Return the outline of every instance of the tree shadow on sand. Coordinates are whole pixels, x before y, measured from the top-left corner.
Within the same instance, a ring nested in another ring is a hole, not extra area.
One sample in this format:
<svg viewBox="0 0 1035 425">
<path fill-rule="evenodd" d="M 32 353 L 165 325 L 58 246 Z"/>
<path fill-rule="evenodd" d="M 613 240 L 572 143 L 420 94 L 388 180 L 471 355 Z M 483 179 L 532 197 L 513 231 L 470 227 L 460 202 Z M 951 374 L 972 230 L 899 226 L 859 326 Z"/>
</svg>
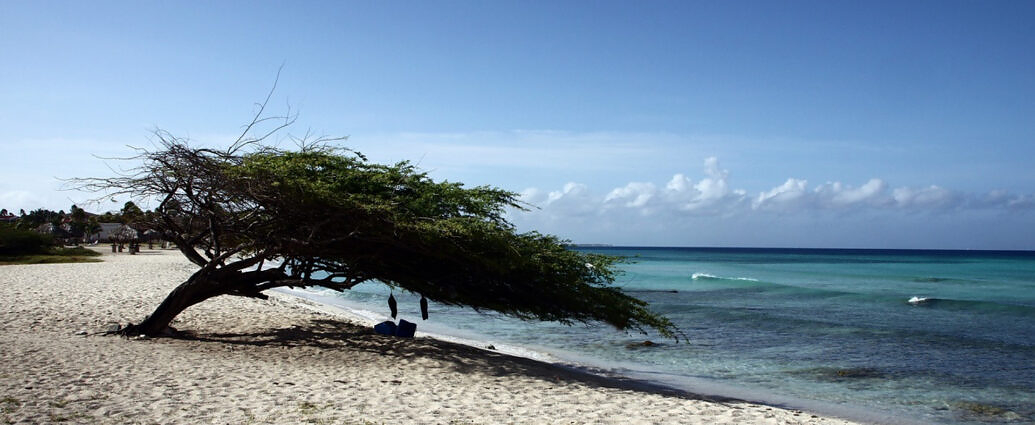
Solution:
<svg viewBox="0 0 1035 425">
<path fill-rule="evenodd" d="M 403 359 L 412 358 L 425 358 L 436 360 L 462 374 L 474 373 L 495 376 L 521 375 L 558 383 L 578 383 L 590 386 L 647 392 L 688 399 L 706 400 L 716 402 L 735 402 L 740 400 L 724 397 L 695 394 L 654 383 L 606 373 L 606 371 L 558 365 L 426 337 L 410 338 L 401 338 L 376 334 L 369 328 L 335 320 L 315 319 L 304 325 L 295 325 L 290 327 L 237 333 L 183 333 L 177 338 L 193 341 L 243 346 L 274 347 L 306 347 L 324 350 L 355 350 Z"/>
</svg>

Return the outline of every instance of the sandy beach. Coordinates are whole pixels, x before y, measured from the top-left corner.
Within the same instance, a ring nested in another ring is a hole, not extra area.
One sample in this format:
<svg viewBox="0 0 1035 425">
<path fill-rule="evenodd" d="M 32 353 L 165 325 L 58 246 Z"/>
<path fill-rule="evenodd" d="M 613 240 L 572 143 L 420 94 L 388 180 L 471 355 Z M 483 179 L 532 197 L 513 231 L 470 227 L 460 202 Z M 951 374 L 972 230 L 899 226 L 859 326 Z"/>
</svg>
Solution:
<svg viewBox="0 0 1035 425">
<path fill-rule="evenodd" d="M 452 424 L 848 424 L 852 422 L 799 411 L 671 391 L 630 380 L 595 376 L 544 363 L 426 337 L 404 339 L 375 335 L 368 327 L 348 322 L 343 317 L 314 310 L 308 301 L 277 293 L 268 301 L 223 296 L 189 308 L 173 325 L 194 335 L 183 339 L 122 338 L 98 334 L 110 326 L 138 321 L 152 311 L 165 295 L 195 269 L 178 251 L 145 251 L 138 255 L 105 253 L 102 263 L 0 266 L 0 423 L 223 424 L 392 424 L 409 423 Z"/>
</svg>

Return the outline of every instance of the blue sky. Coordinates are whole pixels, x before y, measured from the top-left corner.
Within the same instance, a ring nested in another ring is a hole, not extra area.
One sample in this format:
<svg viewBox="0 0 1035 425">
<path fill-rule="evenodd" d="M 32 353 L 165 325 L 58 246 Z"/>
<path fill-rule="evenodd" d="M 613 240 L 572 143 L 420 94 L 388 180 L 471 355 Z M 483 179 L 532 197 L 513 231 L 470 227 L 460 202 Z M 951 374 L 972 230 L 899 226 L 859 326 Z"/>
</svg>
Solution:
<svg viewBox="0 0 1035 425">
<path fill-rule="evenodd" d="M 537 229 L 579 242 L 647 245 L 1006 249 L 1035 249 L 1035 103 L 1035 2 L 687 2 L 485 2 L 0 2 L 0 205 L 4 209 L 64 209 L 93 195 L 61 190 L 61 177 L 104 176 L 122 164 L 93 157 L 129 155 L 127 145 L 147 146 L 149 133 L 157 127 L 206 145 L 227 145 L 240 130 L 284 66 L 270 107 L 301 114 L 292 132 L 350 136 L 346 144 L 381 162 L 416 161 L 435 178 L 498 186 L 518 192 L 538 208 L 509 216 L 523 230 Z M 87 207 L 98 212 L 120 206 L 109 202 Z"/>
</svg>

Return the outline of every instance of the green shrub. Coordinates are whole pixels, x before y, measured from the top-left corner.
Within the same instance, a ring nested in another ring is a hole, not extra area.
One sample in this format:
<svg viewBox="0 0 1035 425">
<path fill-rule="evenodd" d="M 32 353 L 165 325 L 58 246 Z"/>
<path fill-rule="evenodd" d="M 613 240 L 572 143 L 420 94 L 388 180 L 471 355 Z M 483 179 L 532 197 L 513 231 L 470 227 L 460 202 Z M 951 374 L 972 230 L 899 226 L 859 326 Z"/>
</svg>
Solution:
<svg viewBox="0 0 1035 425">
<path fill-rule="evenodd" d="M 42 234 L 28 230 L 21 230 L 5 226 L 0 227 L 0 255 L 7 256 L 23 255 L 44 254 L 48 253 L 54 244 L 54 240 L 52 236 Z"/>
<path fill-rule="evenodd" d="M 77 257 L 94 257 L 101 256 L 101 253 L 81 246 L 68 248 L 64 247 L 57 247 L 52 249 L 52 254 L 54 255 L 70 257 L 76 256 Z"/>
</svg>

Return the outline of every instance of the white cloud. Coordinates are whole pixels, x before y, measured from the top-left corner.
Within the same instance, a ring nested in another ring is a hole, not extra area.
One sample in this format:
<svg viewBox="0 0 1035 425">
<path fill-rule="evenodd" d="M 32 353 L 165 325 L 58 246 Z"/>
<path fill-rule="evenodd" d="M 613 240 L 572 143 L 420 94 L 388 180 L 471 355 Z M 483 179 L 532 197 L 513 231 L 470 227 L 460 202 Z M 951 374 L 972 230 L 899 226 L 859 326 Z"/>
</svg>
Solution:
<svg viewBox="0 0 1035 425">
<path fill-rule="evenodd" d="M 586 185 L 569 181 L 561 190 L 545 192 L 537 188 L 530 188 L 520 192 L 520 200 L 533 206 L 533 209 L 528 213 L 539 213 L 554 217 L 578 217 L 597 214 L 600 210 L 602 202 L 591 193 Z"/>
<path fill-rule="evenodd" d="M 522 199 L 542 208 L 541 213 L 552 217 L 597 215 L 603 217 L 632 217 L 628 213 L 644 216 L 659 215 L 668 217 L 693 216 L 724 217 L 738 215 L 777 213 L 782 214 L 803 212 L 836 214 L 870 211 L 884 211 L 892 213 L 944 213 L 962 209 L 1002 211 L 1035 211 L 1035 195 L 1016 195 L 1003 191 L 993 191 L 983 195 L 969 195 L 937 186 L 892 188 L 881 178 L 872 178 L 858 187 L 834 181 L 811 188 L 805 179 L 789 178 L 781 184 L 751 197 L 744 189 L 732 189 L 730 185 L 730 171 L 720 168 L 718 158 L 710 157 L 703 162 L 703 178 L 696 182 L 682 173 L 675 174 L 662 186 L 649 182 L 633 182 L 611 189 L 604 197 L 593 195 L 588 185 L 568 182 L 562 189 L 548 192 L 533 188 L 522 192 Z"/>
<path fill-rule="evenodd" d="M 1002 205 L 1010 209 L 1029 210 L 1035 209 L 1035 195 L 1031 194 L 1026 195 L 1014 196 L 1007 196 Z"/>
<path fill-rule="evenodd" d="M 842 206 L 863 203 L 880 203 L 880 199 L 885 193 L 887 185 L 882 179 L 873 178 L 859 188 L 855 188 L 841 184 L 840 182 L 829 183 L 816 189 L 824 197 L 829 197 L 830 204 L 837 206 Z"/>
<path fill-rule="evenodd" d="M 742 204 L 746 197 L 746 192 L 742 190 L 731 190 L 727 180 L 729 173 L 719 167 L 718 158 L 709 156 L 704 163 L 704 173 L 707 177 L 694 184 L 691 179 L 682 174 L 675 174 L 665 186 L 664 198 L 671 208 L 688 213 L 714 215 L 721 215 L 734 210 L 735 205 Z"/>
<path fill-rule="evenodd" d="M 705 159 L 705 173 L 713 179 L 718 180 L 725 181 L 729 174 L 727 170 L 722 170 L 719 166 L 718 158 L 713 156 Z"/>
<path fill-rule="evenodd" d="M 627 207 L 636 208 L 645 207 L 648 203 L 655 195 L 657 191 L 656 187 L 651 183 L 632 182 L 623 187 L 613 189 L 604 199 L 604 203 L 617 202 L 621 202 Z"/>
<path fill-rule="evenodd" d="M 666 185 L 666 189 L 671 192 L 681 192 L 686 191 L 692 187 L 692 181 L 687 177 L 680 173 L 681 174 L 675 174 L 672 178 Z"/>
<path fill-rule="evenodd" d="M 757 209 L 785 210 L 786 209 L 800 207 L 802 202 L 806 201 L 807 193 L 806 194 L 807 181 L 798 179 L 791 178 L 779 186 L 774 188 L 767 192 L 760 193 L 752 204 L 752 208 Z"/>
<path fill-rule="evenodd" d="M 584 198 L 587 188 L 585 185 L 572 182 L 568 182 L 564 187 L 562 191 L 554 191 L 549 193 L 547 199 L 547 204 L 551 204 L 563 200 L 568 201 L 574 198 Z"/>
<path fill-rule="evenodd" d="M 935 185 L 929 187 L 917 189 L 905 187 L 897 188 L 892 191 L 892 195 L 895 202 L 899 207 L 910 209 L 941 209 L 953 207 L 959 203 L 959 199 L 953 192 Z"/>
<path fill-rule="evenodd" d="M 519 201 L 532 205 L 537 206 L 545 203 L 546 198 L 546 194 L 541 190 L 537 188 L 527 188 L 519 193 Z"/>
<path fill-rule="evenodd" d="M 536 188 L 527 189 L 522 192 L 522 200 L 539 206 L 549 214 L 577 210 L 584 215 L 589 213 L 584 204 L 578 209 L 572 205 L 575 201 L 593 203 L 592 209 L 602 211 L 615 208 L 633 210 L 643 215 L 651 215 L 657 213 L 703 215 L 724 215 L 738 210 L 739 206 L 746 203 L 747 195 L 744 190 L 731 190 L 727 180 L 729 173 L 719 167 L 717 158 L 712 157 L 705 160 L 704 171 L 706 177 L 695 183 L 683 174 L 675 174 L 661 190 L 651 182 L 631 182 L 623 186 L 612 189 L 603 198 L 594 198 L 585 185 L 569 183 L 562 190 L 546 193 Z"/>
</svg>

